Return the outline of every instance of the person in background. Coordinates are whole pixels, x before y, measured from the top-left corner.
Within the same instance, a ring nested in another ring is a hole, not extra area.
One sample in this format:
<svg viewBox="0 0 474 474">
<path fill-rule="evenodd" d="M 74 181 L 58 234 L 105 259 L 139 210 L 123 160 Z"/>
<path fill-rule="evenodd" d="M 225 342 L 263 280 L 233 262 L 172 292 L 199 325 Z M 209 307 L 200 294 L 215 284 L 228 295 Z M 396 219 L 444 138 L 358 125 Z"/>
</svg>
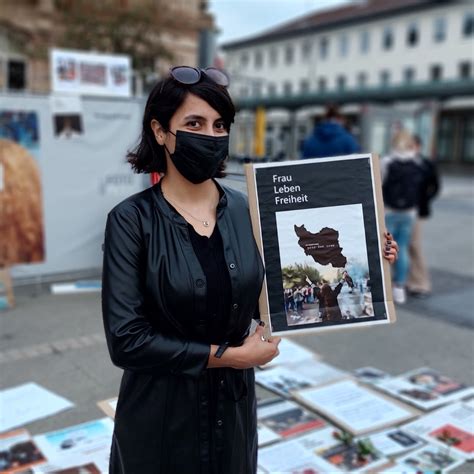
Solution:
<svg viewBox="0 0 474 474">
<path fill-rule="evenodd" d="M 382 159 L 381 163 L 383 199 L 384 199 L 386 224 L 388 230 L 399 245 L 399 257 L 394 266 L 393 279 L 394 283 L 393 292 L 394 301 L 399 304 L 406 303 L 406 285 L 409 268 L 409 246 L 422 190 L 424 179 L 424 172 L 418 158 L 414 137 L 407 131 L 402 129 L 396 132 L 392 139 L 392 150 L 390 155 Z"/>
<path fill-rule="evenodd" d="M 431 201 L 439 192 L 440 185 L 438 172 L 433 160 L 427 157 L 422 154 L 422 142 L 420 137 L 415 134 L 414 138 L 417 157 L 424 173 L 424 178 L 422 186 L 418 208 L 418 215 L 414 223 L 412 236 L 409 247 L 410 265 L 409 274 L 407 282 L 407 289 L 410 295 L 418 297 L 426 297 L 431 291 L 431 280 L 422 250 L 422 231 L 423 221 L 430 217 L 431 211 Z"/>
<path fill-rule="evenodd" d="M 312 133 L 304 140 L 302 148 L 302 159 L 329 157 L 352 154 L 360 151 L 359 145 L 353 136 L 347 130 L 344 126 L 344 120 L 337 107 L 333 105 L 327 107 L 324 120 L 320 123 L 316 125 Z"/>
</svg>

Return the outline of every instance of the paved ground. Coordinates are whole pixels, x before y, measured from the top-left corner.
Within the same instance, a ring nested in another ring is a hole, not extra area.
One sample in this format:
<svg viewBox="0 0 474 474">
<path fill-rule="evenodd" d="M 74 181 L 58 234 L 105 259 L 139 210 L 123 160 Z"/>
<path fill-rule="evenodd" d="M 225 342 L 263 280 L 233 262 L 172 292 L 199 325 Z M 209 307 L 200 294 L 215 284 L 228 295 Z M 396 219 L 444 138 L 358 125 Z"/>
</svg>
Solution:
<svg viewBox="0 0 474 474">
<path fill-rule="evenodd" d="M 321 354 L 326 361 L 347 370 L 367 365 L 373 365 L 394 374 L 421 366 L 431 366 L 462 382 L 474 385 L 473 292 L 474 283 L 473 256 L 474 205 L 471 178 L 446 178 L 444 184 L 443 194 L 434 207 L 434 218 L 426 224 L 424 239 L 434 283 L 434 294 L 427 300 L 412 300 L 398 310 L 398 320 L 395 325 L 301 337 L 297 340 Z M 60 414 L 28 425 L 28 429 L 35 434 L 104 416 L 96 406 L 96 401 L 117 395 L 121 372 L 110 363 L 102 332 L 99 294 L 57 296 L 50 294 L 47 287 L 33 286 L 16 289 L 17 307 L 0 314 L 0 389 L 31 381 L 36 382 L 74 402 L 76 407 Z M 245 190 L 245 183 L 242 177 L 232 175 L 225 181 L 235 188 Z"/>
</svg>

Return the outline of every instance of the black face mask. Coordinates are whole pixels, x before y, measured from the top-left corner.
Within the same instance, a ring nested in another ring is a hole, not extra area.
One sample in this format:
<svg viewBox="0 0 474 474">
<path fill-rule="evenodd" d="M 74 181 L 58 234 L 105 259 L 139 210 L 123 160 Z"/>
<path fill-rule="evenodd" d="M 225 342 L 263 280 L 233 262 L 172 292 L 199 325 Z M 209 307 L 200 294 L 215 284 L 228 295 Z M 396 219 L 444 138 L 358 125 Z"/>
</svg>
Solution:
<svg viewBox="0 0 474 474">
<path fill-rule="evenodd" d="M 186 179 L 195 184 L 201 183 L 215 176 L 220 164 L 228 157 L 229 135 L 216 137 L 212 136 L 178 130 L 176 134 L 170 131 L 176 138 L 175 150 L 173 154 L 170 153 L 170 157 L 174 165 L 177 169 Z"/>
</svg>

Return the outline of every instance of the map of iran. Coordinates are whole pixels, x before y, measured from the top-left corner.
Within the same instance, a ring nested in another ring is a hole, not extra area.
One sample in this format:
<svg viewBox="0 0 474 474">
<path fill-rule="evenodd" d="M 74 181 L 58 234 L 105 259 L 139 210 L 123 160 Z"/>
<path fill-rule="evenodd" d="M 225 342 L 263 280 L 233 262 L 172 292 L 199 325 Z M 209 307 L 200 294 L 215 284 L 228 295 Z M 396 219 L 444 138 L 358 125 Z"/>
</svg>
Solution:
<svg viewBox="0 0 474 474">
<path fill-rule="evenodd" d="M 324 265 L 330 264 L 335 268 L 344 268 L 347 262 L 347 258 L 342 254 L 342 249 L 339 244 L 339 233 L 337 230 L 327 227 L 322 228 L 319 232 L 315 233 L 309 232 L 304 225 L 300 226 L 294 225 L 294 229 L 296 234 L 299 239 L 298 244 L 304 251 L 306 255 L 312 256 L 315 262 Z"/>
</svg>

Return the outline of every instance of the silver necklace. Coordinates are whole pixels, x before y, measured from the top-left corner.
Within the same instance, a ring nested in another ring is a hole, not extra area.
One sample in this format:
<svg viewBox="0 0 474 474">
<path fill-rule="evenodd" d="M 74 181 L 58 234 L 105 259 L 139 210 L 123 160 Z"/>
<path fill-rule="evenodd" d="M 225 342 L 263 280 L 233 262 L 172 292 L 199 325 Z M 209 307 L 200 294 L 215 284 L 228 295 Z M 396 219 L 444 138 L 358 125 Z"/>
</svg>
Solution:
<svg viewBox="0 0 474 474">
<path fill-rule="evenodd" d="M 195 220 L 201 223 L 206 228 L 210 226 L 210 224 L 209 220 L 203 220 L 199 218 L 196 217 L 183 208 L 177 204 L 167 196 L 163 193 L 163 196 L 176 207 Z"/>
</svg>

